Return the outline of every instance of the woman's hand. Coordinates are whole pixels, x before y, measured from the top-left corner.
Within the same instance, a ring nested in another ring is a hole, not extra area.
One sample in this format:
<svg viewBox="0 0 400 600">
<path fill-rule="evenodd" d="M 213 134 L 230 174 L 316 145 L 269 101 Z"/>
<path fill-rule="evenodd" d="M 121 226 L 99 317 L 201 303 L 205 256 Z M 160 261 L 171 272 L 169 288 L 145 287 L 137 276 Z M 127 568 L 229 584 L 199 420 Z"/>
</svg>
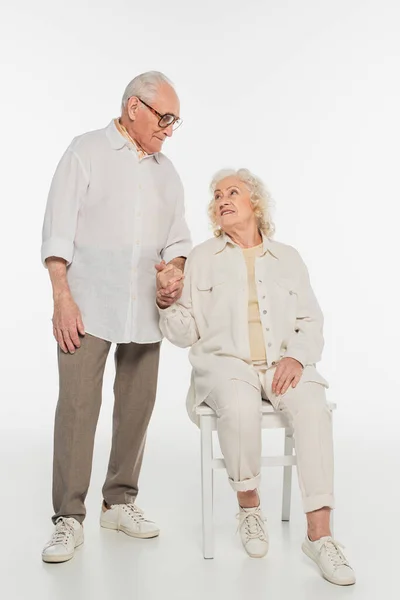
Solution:
<svg viewBox="0 0 400 600">
<path fill-rule="evenodd" d="M 294 389 L 300 380 L 303 370 L 303 365 L 295 359 L 290 357 L 285 357 L 280 360 L 276 368 L 272 384 L 272 391 L 277 395 L 284 394 L 288 389 L 290 385 Z"/>
</svg>

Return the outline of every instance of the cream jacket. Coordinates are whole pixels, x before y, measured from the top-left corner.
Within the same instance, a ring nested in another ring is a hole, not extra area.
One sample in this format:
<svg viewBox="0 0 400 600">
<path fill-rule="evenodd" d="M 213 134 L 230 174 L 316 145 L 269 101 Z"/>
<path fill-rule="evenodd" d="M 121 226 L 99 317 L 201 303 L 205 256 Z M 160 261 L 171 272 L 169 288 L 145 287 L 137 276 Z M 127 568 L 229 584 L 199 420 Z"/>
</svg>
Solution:
<svg viewBox="0 0 400 600">
<path fill-rule="evenodd" d="M 248 325 L 248 286 L 246 265 L 242 250 L 224 233 L 221 237 L 209 239 L 192 250 L 185 265 L 185 283 L 181 299 L 167 309 L 159 309 L 161 331 L 168 340 L 179 347 L 191 347 L 189 357 L 192 367 L 191 383 L 187 398 L 187 406 L 190 418 L 196 423 L 195 407 L 202 402 L 220 381 L 228 379 L 239 379 L 247 382 L 261 391 L 259 379 L 250 356 Z M 311 287 L 307 269 L 298 252 L 293 248 L 263 236 L 263 250 L 261 256 L 256 258 L 255 274 L 261 322 L 263 329 L 268 368 L 272 369 L 282 357 L 294 357 L 304 366 L 303 381 L 317 381 L 328 388 L 326 380 L 316 371 L 315 364 L 320 360 L 323 347 L 323 315 Z"/>
</svg>

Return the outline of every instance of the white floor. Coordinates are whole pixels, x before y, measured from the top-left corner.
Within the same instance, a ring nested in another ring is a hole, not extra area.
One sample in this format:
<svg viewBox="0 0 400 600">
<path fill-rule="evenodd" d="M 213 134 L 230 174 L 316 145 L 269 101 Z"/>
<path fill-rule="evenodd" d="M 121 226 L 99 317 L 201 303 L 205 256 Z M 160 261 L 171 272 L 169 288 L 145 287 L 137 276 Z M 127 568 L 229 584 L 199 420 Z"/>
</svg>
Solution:
<svg viewBox="0 0 400 600">
<path fill-rule="evenodd" d="M 364 600 L 393 599 L 398 597 L 394 583 L 399 560 L 399 489 L 395 481 L 399 475 L 398 467 L 399 443 L 377 441 L 368 443 L 342 438 L 336 441 L 336 474 L 338 505 L 335 518 L 336 536 L 346 547 L 358 577 L 356 587 L 338 588 L 324 581 L 314 565 L 300 551 L 304 529 L 296 476 L 294 480 L 291 523 L 280 523 L 281 472 L 277 469 L 264 470 L 262 489 L 264 507 L 268 517 L 271 542 L 269 555 L 263 559 L 250 559 L 244 554 L 236 530 L 234 497 L 222 472 L 217 474 L 215 515 L 216 541 L 215 560 L 206 560 L 202 558 L 198 433 L 193 425 L 184 428 L 177 444 L 156 419 L 156 424 L 150 429 L 138 503 L 162 528 L 161 536 L 154 540 L 134 540 L 123 534 L 99 529 L 98 521 L 101 487 L 107 460 L 110 439 L 102 427 L 97 438 L 91 487 L 87 500 L 88 515 L 85 524 L 85 542 L 72 561 L 59 565 L 47 565 L 41 562 L 40 550 L 51 531 L 50 515 L 51 431 L 20 432 L 1 431 L 0 452 L 2 459 L 2 493 L 1 597 L 8 600 L 40 599 L 44 600 L 129 598 L 133 600 L 185 599 L 196 600 L 264 598 L 328 599 L 342 597 Z"/>
</svg>

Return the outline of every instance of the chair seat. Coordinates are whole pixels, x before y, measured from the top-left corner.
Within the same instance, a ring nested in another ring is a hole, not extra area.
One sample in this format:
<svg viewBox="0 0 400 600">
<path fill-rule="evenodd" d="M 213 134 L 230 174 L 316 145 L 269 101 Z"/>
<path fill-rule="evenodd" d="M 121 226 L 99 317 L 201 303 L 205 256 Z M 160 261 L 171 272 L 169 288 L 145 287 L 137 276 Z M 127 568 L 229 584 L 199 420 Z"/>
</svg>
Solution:
<svg viewBox="0 0 400 600">
<path fill-rule="evenodd" d="M 200 416 L 215 416 L 215 411 L 205 403 L 203 401 L 196 409 L 196 414 Z M 272 405 L 269 401 L 263 400 L 262 405 L 261 411 L 263 415 L 273 414 L 275 415 L 280 412 L 275 410 Z M 327 402 L 328 407 L 331 411 L 336 409 L 336 404 L 331 402 Z"/>
</svg>

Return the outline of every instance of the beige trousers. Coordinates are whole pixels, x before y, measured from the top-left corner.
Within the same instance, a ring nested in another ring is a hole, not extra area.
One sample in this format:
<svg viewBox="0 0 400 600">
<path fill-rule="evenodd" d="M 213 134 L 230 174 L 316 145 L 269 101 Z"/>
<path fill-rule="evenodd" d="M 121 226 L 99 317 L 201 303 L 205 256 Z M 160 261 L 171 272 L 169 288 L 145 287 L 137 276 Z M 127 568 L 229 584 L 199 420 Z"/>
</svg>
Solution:
<svg viewBox="0 0 400 600">
<path fill-rule="evenodd" d="M 260 482 L 261 452 L 261 397 L 268 399 L 276 410 L 283 410 L 294 432 L 298 476 L 303 502 L 304 513 L 310 512 L 326 506 L 334 508 L 333 483 L 333 449 L 331 413 L 327 405 L 324 386 L 319 383 L 301 380 L 295 388 L 290 387 L 286 393 L 280 396 L 273 394 L 271 386 L 275 369 L 266 370 L 266 365 L 260 366 L 255 365 L 262 388 L 262 395 L 255 387 L 241 380 L 232 379 L 220 384 L 213 390 L 205 401 L 218 414 L 217 427 L 220 445 L 224 457 L 231 486 L 236 491 L 245 491 L 257 488 Z"/>
<path fill-rule="evenodd" d="M 59 516 L 75 517 L 80 523 L 84 520 L 86 512 L 84 504 L 90 481 L 95 433 L 102 399 L 102 387 L 104 370 L 111 343 L 87 334 L 81 340 L 81 347 L 73 354 L 67 354 L 58 349 L 59 381 L 59 398 L 56 411 L 54 437 L 53 489 L 54 523 Z M 147 429 L 154 405 L 157 385 L 160 343 L 142 344 L 117 344 L 115 352 L 115 364 L 116 372 L 114 386 L 115 401 L 114 405 L 112 446 L 106 478 L 103 488 L 103 497 L 108 504 L 118 504 L 134 502 L 138 492 L 138 480 L 142 462 Z"/>
</svg>

